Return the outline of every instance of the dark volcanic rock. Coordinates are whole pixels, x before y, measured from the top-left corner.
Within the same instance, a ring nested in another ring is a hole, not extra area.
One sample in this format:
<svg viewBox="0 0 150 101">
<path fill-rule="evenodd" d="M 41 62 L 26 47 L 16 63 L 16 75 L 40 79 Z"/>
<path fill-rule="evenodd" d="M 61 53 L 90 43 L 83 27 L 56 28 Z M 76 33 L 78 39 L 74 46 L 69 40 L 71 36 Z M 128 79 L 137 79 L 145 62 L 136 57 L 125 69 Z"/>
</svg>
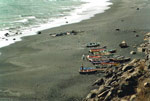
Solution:
<svg viewBox="0 0 150 101">
<path fill-rule="evenodd" d="M 120 29 L 116 29 L 116 31 L 120 31 Z"/>
<path fill-rule="evenodd" d="M 108 93 L 110 90 L 109 88 L 108 90 L 106 90 L 98 95 L 98 97 L 105 97 Z"/>
<path fill-rule="evenodd" d="M 146 82 L 145 84 L 144 82 L 144 87 L 150 87 L 150 83 Z"/>
<path fill-rule="evenodd" d="M 104 100 L 105 101 L 110 101 L 112 97 L 112 91 L 109 91 L 106 96 Z"/>
<path fill-rule="evenodd" d="M 113 76 L 113 72 L 111 70 L 110 72 L 106 72 L 105 77 L 108 78 L 112 77 Z"/>
<path fill-rule="evenodd" d="M 125 73 L 128 69 L 129 70 L 133 68 L 135 67 L 133 66 L 127 65 L 122 68 L 122 69 Z"/>
<path fill-rule="evenodd" d="M 42 34 L 42 32 L 40 31 L 38 31 L 37 34 Z"/>
<path fill-rule="evenodd" d="M 93 86 L 96 85 L 100 86 L 101 85 L 104 83 L 104 79 L 103 78 L 99 78 L 101 79 L 96 80 L 93 85 Z"/>
<path fill-rule="evenodd" d="M 122 48 L 126 48 L 129 47 L 125 41 L 123 41 L 118 45 Z"/>
<path fill-rule="evenodd" d="M 96 97 L 96 93 L 89 93 L 86 98 L 86 99 L 90 99 Z"/>
<path fill-rule="evenodd" d="M 5 37 L 9 36 L 9 33 L 7 33 L 3 35 L 7 36 Z"/>
</svg>

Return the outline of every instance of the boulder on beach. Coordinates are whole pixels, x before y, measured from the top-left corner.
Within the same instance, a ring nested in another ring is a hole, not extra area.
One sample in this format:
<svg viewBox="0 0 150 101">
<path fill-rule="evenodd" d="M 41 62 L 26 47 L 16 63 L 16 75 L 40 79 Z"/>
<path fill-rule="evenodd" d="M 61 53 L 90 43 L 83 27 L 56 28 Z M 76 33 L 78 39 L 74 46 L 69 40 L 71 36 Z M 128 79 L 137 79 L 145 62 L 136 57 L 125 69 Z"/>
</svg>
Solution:
<svg viewBox="0 0 150 101">
<path fill-rule="evenodd" d="M 138 7 L 136 10 L 140 10 Z"/>
<path fill-rule="evenodd" d="M 125 20 L 120 20 L 123 22 Z"/>
<path fill-rule="evenodd" d="M 146 50 L 146 48 L 144 47 L 138 47 L 137 50 L 139 52 L 145 52 Z"/>
<path fill-rule="evenodd" d="M 139 37 L 138 33 L 137 35 L 134 36 Z"/>
<path fill-rule="evenodd" d="M 134 30 L 133 32 L 135 33 L 138 32 Z"/>
<path fill-rule="evenodd" d="M 9 36 L 9 33 L 7 33 L 3 35 L 7 36 L 5 37 Z"/>
<path fill-rule="evenodd" d="M 133 55 L 137 53 L 135 51 L 132 51 L 129 53 Z"/>
<path fill-rule="evenodd" d="M 126 42 L 124 41 L 123 41 L 118 45 L 122 48 L 127 48 L 128 46 Z"/>
<path fill-rule="evenodd" d="M 145 82 L 144 85 L 144 87 L 150 87 L 150 83 L 149 82 Z"/>
<path fill-rule="evenodd" d="M 37 34 L 42 34 L 41 31 L 38 31 Z"/>
<path fill-rule="evenodd" d="M 117 27 L 116 31 L 120 31 L 119 27 L 118 29 Z"/>
<path fill-rule="evenodd" d="M 134 95 L 131 96 L 129 101 L 135 101 L 136 97 L 135 93 Z"/>
</svg>

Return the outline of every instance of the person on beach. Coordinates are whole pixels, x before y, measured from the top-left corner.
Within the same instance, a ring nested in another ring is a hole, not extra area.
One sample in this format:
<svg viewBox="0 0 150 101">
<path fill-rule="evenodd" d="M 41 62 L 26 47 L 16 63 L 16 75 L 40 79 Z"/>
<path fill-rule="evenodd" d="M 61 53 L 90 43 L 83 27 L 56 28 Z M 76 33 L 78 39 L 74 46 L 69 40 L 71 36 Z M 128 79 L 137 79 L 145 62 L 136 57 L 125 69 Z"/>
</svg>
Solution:
<svg viewBox="0 0 150 101">
<path fill-rule="evenodd" d="M 83 54 L 82 56 L 82 60 L 85 60 L 85 55 Z"/>
<path fill-rule="evenodd" d="M 81 68 L 82 71 L 84 68 L 82 63 Z"/>
</svg>

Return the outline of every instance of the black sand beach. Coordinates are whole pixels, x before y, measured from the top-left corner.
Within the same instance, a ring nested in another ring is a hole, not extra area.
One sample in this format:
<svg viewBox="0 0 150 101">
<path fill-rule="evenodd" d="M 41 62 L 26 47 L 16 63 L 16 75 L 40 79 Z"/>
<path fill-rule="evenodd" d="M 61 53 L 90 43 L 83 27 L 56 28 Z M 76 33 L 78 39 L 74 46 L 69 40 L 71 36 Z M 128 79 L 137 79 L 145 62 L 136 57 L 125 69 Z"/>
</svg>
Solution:
<svg viewBox="0 0 150 101">
<path fill-rule="evenodd" d="M 137 49 L 132 47 L 135 45 L 139 45 L 143 40 L 143 34 L 150 31 L 150 12 L 150 0 L 112 0 L 113 4 L 110 9 L 105 12 L 106 13 L 99 14 L 92 18 L 88 20 L 83 21 L 79 23 L 67 25 L 43 31 L 40 35 L 25 37 L 22 41 L 1 49 L 0 50 L 2 53 L 0 60 L 0 101 L 6 101 L 3 99 L 14 99 L 11 101 L 81 101 L 88 93 L 92 88 L 92 82 L 96 80 L 101 75 L 81 75 L 77 72 L 79 68 L 83 62 L 81 59 L 82 54 L 86 53 L 88 51 L 85 47 L 86 43 L 91 42 L 99 42 L 103 45 L 105 45 L 109 48 L 113 48 L 117 49 L 117 54 L 128 56 L 132 58 L 140 58 L 144 56 L 144 54 L 138 53 L 135 55 L 130 55 L 130 51 Z M 52 37 L 48 34 L 70 31 L 72 30 L 80 31 L 84 31 L 73 36 Z M 117 45 L 124 40 L 127 42 L 130 47 L 125 49 L 122 49 Z M 86 64 L 84 65 L 91 66 L 90 64 Z M 119 27 L 120 31 L 116 31 Z M 136 37 L 137 34 L 140 37 Z M 139 10 L 136 9 L 139 8 Z"/>
</svg>

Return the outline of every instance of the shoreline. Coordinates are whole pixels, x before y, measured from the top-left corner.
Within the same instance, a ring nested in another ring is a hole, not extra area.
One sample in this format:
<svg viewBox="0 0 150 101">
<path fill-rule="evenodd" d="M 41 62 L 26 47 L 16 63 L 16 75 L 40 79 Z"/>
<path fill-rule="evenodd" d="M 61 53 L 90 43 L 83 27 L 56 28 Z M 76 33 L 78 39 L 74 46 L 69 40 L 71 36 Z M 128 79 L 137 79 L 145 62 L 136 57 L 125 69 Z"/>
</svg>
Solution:
<svg viewBox="0 0 150 101">
<path fill-rule="evenodd" d="M 130 56 L 132 58 L 138 57 L 141 58 L 145 55 L 138 53 L 135 55 L 130 55 L 130 51 L 137 50 L 131 46 L 136 44 L 138 45 L 143 42 L 143 34 L 149 30 L 147 25 L 150 25 L 149 18 L 144 16 L 140 17 L 138 16 L 146 14 L 146 11 L 143 9 L 138 11 L 135 9 L 141 5 L 140 0 L 136 1 L 112 0 L 114 3 L 111 9 L 107 10 L 105 13 L 99 14 L 89 20 L 85 20 L 79 23 L 68 25 L 63 26 L 42 31 L 42 34 L 23 38 L 24 40 L 15 44 L 8 46 L 10 47 L 1 48 L 2 53 L 0 61 L 1 65 L 0 72 L 0 89 L 5 89 L 17 95 L 16 99 L 22 100 L 29 99 L 29 101 L 35 98 L 40 101 L 46 101 L 51 100 L 55 101 L 62 100 L 60 101 L 75 100 L 82 100 L 88 93 L 92 89 L 91 84 L 101 75 L 87 75 L 85 76 L 79 75 L 78 70 L 81 64 L 82 64 L 81 57 L 84 52 L 87 51 L 84 47 L 88 42 L 101 42 L 102 45 L 106 45 L 110 48 L 116 48 L 118 54 L 122 54 L 126 56 Z M 54 33 L 67 32 L 65 31 L 72 31 L 70 30 L 85 31 L 74 36 L 51 37 L 49 34 Z M 130 46 L 129 48 L 121 50 L 118 45 L 124 39 Z M 136 3 L 136 8 L 128 8 L 131 6 Z M 115 29 L 120 28 L 120 30 L 118 33 Z M 134 36 L 138 34 L 140 36 L 137 38 Z M 132 32 L 136 29 L 137 33 Z M 123 18 L 124 22 L 120 22 Z M 89 66 L 91 64 L 86 64 Z"/>
<path fill-rule="evenodd" d="M 0 36 L 0 40 L 2 44 L 0 44 L 0 48 L 8 46 L 16 42 L 21 41 L 23 37 L 37 35 L 39 31 L 40 32 L 44 30 L 48 30 L 48 29 L 60 27 L 64 25 L 68 25 L 76 23 L 80 23 L 81 21 L 90 19 L 96 15 L 96 14 L 100 14 L 105 12 L 105 10 L 110 9 L 110 5 L 112 5 L 111 1 L 107 0 L 106 0 L 103 2 L 101 2 L 103 5 L 98 4 L 96 5 L 97 0 L 92 1 L 92 2 L 89 0 L 82 0 L 87 3 L 80 5 L 80 6 L 75 8 L 75 10 L 70 11 L 70 14 L 62 17 L 57 18 L 57 17 L 50 20 L 54 20 L 51 22 L 49 22 L 38 25 L 35 25 L 31 27 L 13 30 L 4 30 L 0 31 L 1 35 Z M 91 9 L 90 10 L 90 11 L 87 10 Z M 29 18 L 31 18 L 30 16 Z"/>
</svg>

